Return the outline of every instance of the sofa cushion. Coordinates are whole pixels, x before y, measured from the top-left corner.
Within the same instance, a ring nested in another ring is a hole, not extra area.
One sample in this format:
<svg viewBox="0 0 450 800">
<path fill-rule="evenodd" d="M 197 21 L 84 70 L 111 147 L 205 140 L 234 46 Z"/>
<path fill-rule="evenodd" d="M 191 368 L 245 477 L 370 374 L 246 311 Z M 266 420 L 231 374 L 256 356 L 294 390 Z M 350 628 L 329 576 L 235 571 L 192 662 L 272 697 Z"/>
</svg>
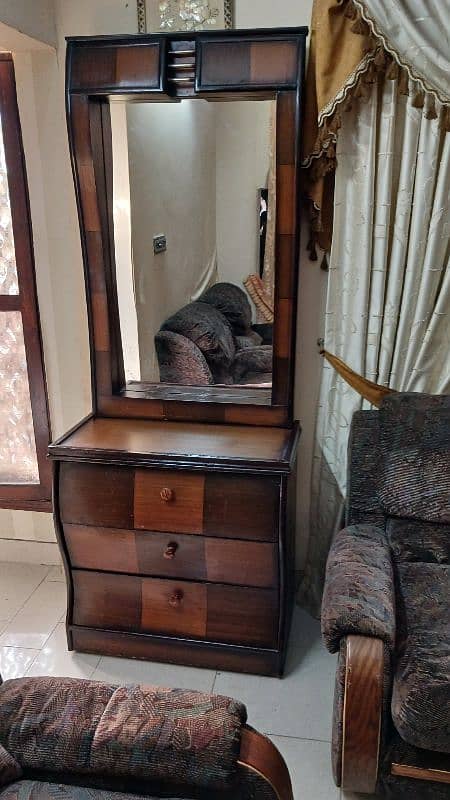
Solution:
<svg viewBox="0 0 450 800">
<path fill-rule="evenodd" d="M 171 331 L 159 331 L 155 336 L 155 348 L 157 353 L 161 383 L 181 385 L 209 385 L 213 383 L 213 377 L 206 360 L 203 354 L 196 344 L 186 337 Z"/>
<path fill-rule="evenodd" d="M 52 783 L 34 780 L 22 780 L 9 785 L 0 792 L 0 800 L 156 800 L 156 798 L 148 795 L 139 797 L 139 795 L 105 790 L 61 783 Z"/>
<path fill-rule="evenodd" d="M 450 772 L 450 755 L 443 753 L 438 753 L 417 748 L 405 742 L 398 734 L 394 732 L 384 753 L 380 769 L 378 788 L 381 797 L 393 800 L 449 800 L 450 788 L 448 784 L 436 781 L 420 780 L 392 774 L 392 764 L 402 765 L 425 770 Z"/>
<path fill-rule="evenodd" d="M 393 394 L 386 396 L 380 409 L 380 446 L 382 461 L 379 484 L 380 501 L 385 512 L 390 515 L 441 523 L 450 523 L 450 396 L 432 396 L 416 394 Z"/>
<path fill-rule="evenodd" d="M 399 563 L 396 570 L 397 610 L 398 637 L 392 701 L 392 716 L 396 729 L 406 742 L 416 747 L 439 752 L 450 753 L 450 566 L 444 564 L 414 563 Z"/>
<path fill-rule="evenodd" d="M 389 518 L 387 524 L 387 534 L 395 563 L 421 562 L 426 563 L 450 564 L 450 526 L 409 519 Z"/>
<path fill-rule="evenodd" d="M 220 282 L 212 286 L 203 293 L 199 299 L 201 302 L 209 304 L 213 306 L 226 317 L 230 325 L 234 335 L 244 335 L 248 333 L 251 325 L 252 315 L 251 307 L 246 294 L 240 287 L 234 284 L 226 282 Z"/>
<path fill-rule="evenodd" d="M 194 302 L 180 309 L 162 324 L 161 331 L 171 331 L 187 338 L 194 342 L 204 355 L 213 373 L 215 382 L 219 382 L 215 373 L 216 370 L 220 371 L 230 366 L 235 354 L 236 349 L 231 329 L 225 317 L 215 307 L 202 302 Z"/>
<path fill-rule="evenodd" d="M 232 699 L 195 692 L 140 686 L 114 686 L 93 681 L 55 678 L 25 678 L 5 682 L 0 689 L 0 743 L 25 771 L 38 769 L 46 774 L 67 773 L 133 778 L 167 782 L 176 781 L 185 785 L 222 789 L 234 781 L 240 746 L 241 728 L 246 719 L 245 707 Z"/>
</svg>

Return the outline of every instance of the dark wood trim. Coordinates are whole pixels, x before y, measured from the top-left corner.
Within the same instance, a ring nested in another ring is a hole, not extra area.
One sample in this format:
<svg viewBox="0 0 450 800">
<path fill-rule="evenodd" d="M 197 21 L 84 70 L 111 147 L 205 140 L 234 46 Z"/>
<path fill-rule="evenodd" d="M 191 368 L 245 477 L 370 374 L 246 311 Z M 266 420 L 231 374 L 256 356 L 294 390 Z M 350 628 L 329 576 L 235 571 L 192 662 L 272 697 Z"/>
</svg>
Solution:
<svg viewBox="0 0 450 800">
<path fill-rule="evenodd" d="M 72 622 L 73 612 L 73 599 L 74 595 L 73 586 L 73 581 L 69 555 L 66 544 L 61 519 L 59 499 L 60 462 L 53 463 L 53 479 L 52 483 L 53 501 L 53 517 L 56 537 L 64 568 L 66 580 L 67 601 L 66 618 L 66 632 L 69 650 L 73 650 L 72 637 L 70 626 Z"/>
<path fill-rule="evenodd" d="M 384 645 L 380 639 L 351 635 L 346 638 L 346 663 L 342 728 L 342 789 L 370 794 L 375 792 L 378 774 L 382 707 L 382 700 L 384 665 Z"/>
<path fill-rule="evenodd" d="M 217 669 L 276 677 L 280 675 L 279 661 L 281 656 L 277 650 L 228 644 L 222 644 L 183 638 L 157 635 L 133 633 L 69 625 L 71 637 L 68 641 L 69 648 L 81 652 L 163 662 L 212 669 Z"/>
<path fill-rule="evenodd" d="M 270 86 L 257 83 L 258 69 L 252 75 L 252 84 L 230 83 L 226 86 L 213 88 L 216 94 L 256 99 L 273 90 L 277 97 L 277 175 L 276 292 L 277 310 L 274 331 L 274 382 L 271 405 L 211 402 L 209 398 L 193 401 L 166 396 L 147 398 L 125 386 L 115 285 L 113 221 L 111 199 L 112 154 L 108 94 L 117 90 L 122 99 L 135 96 L 151 101 L 155 90 L 145 90 L 140 83 L 133 84 L 132 74 L 125 87 L 110 81 L 117 67 L 120 48 L 160 44 L 160 50 L 165 52 L 172 41 L 185 40 L 186 34 L 148 35 L 141 37 L 76 37 L 68 40 L 66 89 L 68 128 L 80 223 L 88 302 L 94 410 L 99 416 L 228 423 L 290 427 L 293 420 L 293 401 L 299 241 L 300 178 L 299 139 L 301 90 L 304 68 L 304 41 L 307 32 L 305 28 L 231 31 L 225 36 L 210 32 L 190 33 L 198 57 L 203 43 L 226 42 L 275 46 L 280 43 L 280 53 L 274 56 L 274 64 L 279 66 L 284 42 L 296 46 L 298 72 L 290 82 L 282 79 Z M 74 57 L 77 64 L 83 63 L 77 53 L 89 53 L 89 67 L 74 73 Z M 172 102 L 178 98 L 159 90 L 159 98 Z M 191 97 L 215 95 L 201 91 L 189 90 Z M 107 80 L 107 88 L 96 88 L 96 73 L 99 85 Z M 164 75 L 160 75 L 160 87 L 164 86 Z M 87 76 L 83 84 L 79 74 Z M 262 76 L 266 67 L 259 65 Z"/>
<path fill-rule="evenodd" d="M 241 766 L 257 773 L 270 785 L 278 800 L 294 800 L 291 780 L 287 766 L 282 756 L 270 739 L 258 732 L 245 726 L 242 731 L 240 752 L 238 762 Z"/>
<path fill-rule="evenodd" d="M 391 768 L 391 774 L 396 776 L 431 782 L 450 784 L 450 771 L 435 769 L 428 769 L 402 764 L 392 763 Z"/>
<path fill-rule="evenodd" d="M 47 393 L 36 284 L 31 220 L 25 162 L 15 84 L 14 66 L 11 54 L 4 54 L 0 60 L 0 105 L 5 152 L 8 170 L 8 181 L 19 287 L 19 295 L 13 299 L 0 299 L 0 312 L 14 307 L 21 312 L 26 356 L 39 475 L 39 484 L 0 485 L 0 507 L 51 511 L 51 466 L 46 457 L 47 447 L 51 438 Z"/>
</svg>

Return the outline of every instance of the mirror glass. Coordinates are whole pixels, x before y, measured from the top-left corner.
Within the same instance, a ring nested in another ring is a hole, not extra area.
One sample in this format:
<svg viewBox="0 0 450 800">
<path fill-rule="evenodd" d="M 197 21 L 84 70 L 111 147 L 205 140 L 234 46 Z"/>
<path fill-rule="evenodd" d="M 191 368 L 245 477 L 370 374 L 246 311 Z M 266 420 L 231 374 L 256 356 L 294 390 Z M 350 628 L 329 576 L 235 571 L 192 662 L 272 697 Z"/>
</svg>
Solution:
<svg viewBox="0 0 450 800">
<path fill-rule="evenodd" d="M 274 273 L 275 187 L 275 99 L 229 101 L 186 99 L 177 102 L 110 102 L 113 156 L 113 202 L 116 281 L 126 389 L 150 397 L 178 397 L 271 404 Z"/>
</svg>

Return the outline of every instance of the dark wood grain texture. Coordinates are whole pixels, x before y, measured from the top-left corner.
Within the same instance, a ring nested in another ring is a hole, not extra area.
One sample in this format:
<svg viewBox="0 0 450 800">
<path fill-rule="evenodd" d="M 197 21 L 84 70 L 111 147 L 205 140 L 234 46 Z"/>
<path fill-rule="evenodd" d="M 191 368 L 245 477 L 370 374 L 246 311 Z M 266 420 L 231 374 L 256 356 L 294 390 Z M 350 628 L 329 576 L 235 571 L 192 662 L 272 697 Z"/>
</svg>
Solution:
<svg viewBox="0 0 450 800">
<path fill-rule="evenodd" d="M 205 639 L 209 641 L 270 647 L 276 647 L 278 611 L 276 595 L 272 590 L 179 580 L 178 581 L 81 570 L 73 570 L 74 599 L 73 624 L 87 627 Z"/>
<path fill-rule="evenodd" d="M 265 779 L 275 793 L 278 800 L 294 800 L 291 781 L 288 768 L 282 756 L 267 737 L 252 729 L 244 727 L 241 738 L 241 745 L 238 763 L 244 768 L 254 771 Z"/>
<path fill-rule="evenodd" d="M 228 32 L 226 37 L 208 32 L 193 33 L 189 42 L 176 34 L 136 37 L 77 38 L 69 40 L 67 60 L 67 103 L 69 136 L 81 227 L 88 299 L 95 412 L 103 416 L 109 416 L 234 423 L 247 425 L 288 426 L 292 423 L 296 302 L 299 244 L 299 197 L 300 193 L 299 148 L 301 85 L 303 77 L 305 28 L 263 31 Z M 126 385 L 123 368 L 115 274 L 112 202 L 112 149 L 108 95 L 117 94 L 123 99 L 132 98 L 173 100 L 174 96 L 211 97 L 214 92 L 228 99 L 260 99 L 270 90 L 277 99 L 277 179 L 276 278 L 274 348 L 273 388 L 271 398 L 260 406 L 261 394 L 252 398 L 244 388 L 238 399 L 218 402 L 203 391 L 192 401 L 192 390 L 174 397 L 170 388 L 159 387 L 156 394 L 147 387 L 144 393 Z"/>
<path fill-rule="evenodd" d="M 179 637 L 167 637 L 81 627 L 72 625 L 69 632 L 74 650 L 89 653 L 99 653 L 110 656 L 132 658 L 213 669 L 217 669 L 271 676 L 280 676 L 280 657 L 276 649 L 239 646 L 231 644 L 213 643 Z"/>
<path fill-rule="evenodd" d="M 384 647 L 382 641 L 374 638 L 350 635 L 346 640 L 346 667 L 344 693 L 342 751 L 342 789 L 356 792 L 373 793 L 376 787 L 378 768 L 382 706 L 382 694 L 384 667 Z"/>
<path fill-rule="evenodd" d="M 420 768 L 412 765 L 392 763 L 391 770 L 391 774 L 401 777 L 411 778 L 418 780 L 448 784 L 450 784 L 450 772 L 445 770 Z"/>
</svg>

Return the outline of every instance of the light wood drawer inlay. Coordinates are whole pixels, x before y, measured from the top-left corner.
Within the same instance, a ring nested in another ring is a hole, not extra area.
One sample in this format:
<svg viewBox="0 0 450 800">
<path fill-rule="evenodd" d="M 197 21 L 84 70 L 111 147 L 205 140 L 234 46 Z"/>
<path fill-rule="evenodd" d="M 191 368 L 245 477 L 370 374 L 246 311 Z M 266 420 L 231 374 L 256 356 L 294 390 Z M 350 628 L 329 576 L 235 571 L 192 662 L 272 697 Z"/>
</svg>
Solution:
<svg viewBox="0 0 450 800">
<path fill-rule="evenodd" d="M 137 469 L 135 476 L 134 501 L 134 528 L 158 531 L 175 531 L 189 533 L 202 533 L 203 527 L 203 513 L 205 477 L 198 473 L 162 471 L 143 469 Z"/>
</svg>

